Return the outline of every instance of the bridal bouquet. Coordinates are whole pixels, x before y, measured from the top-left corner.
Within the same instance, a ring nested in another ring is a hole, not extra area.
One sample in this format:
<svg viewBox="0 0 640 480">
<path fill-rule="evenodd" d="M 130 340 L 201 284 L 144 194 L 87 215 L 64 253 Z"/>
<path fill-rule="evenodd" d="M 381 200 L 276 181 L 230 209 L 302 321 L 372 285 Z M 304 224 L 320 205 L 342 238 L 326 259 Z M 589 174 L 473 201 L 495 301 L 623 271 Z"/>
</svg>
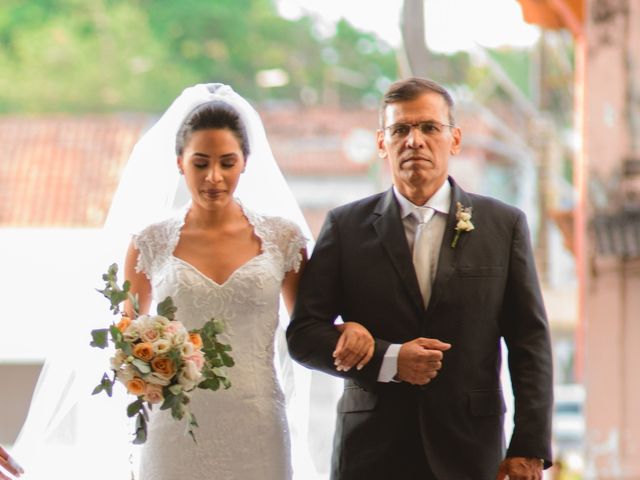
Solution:
<svg viewBox="0 0 640 480">
<path fill-rule="evenodd" d="M 107 329 L 92 330 L 92 347 L 106 348 L 110 341 L 115 347 L 115 354 L 110 358 L 112 377 L 104 373 L 101 381 L 92 394 L 104 391 L 111 397 L 113 386 L 117 381 L 123 384 L 129 393 L 138 398 L 127 407 L 127 416 L 136 418 L 136 428 L 134 444 L 143 444 L 147 438 L 148 411 L 158 404 L 161 410 L 170 410 L 174 419 L 179 420 L 187 418 L 186 432 L 195 440 L 194 428 L 198 426 L 195 416 L 189 411 L 190 393 L 197 388 L 213 390 L 231 387 L 224 368 L 235 364 L 229 353 L 231 347 L 218 341 L 216 335 L 224 331 L 222 322 L 212 319 L 204 324 L 202 328 L 188 331 L 175 315 L 177 310 L 170 296 L 158 304 L 156 315 L 138 315 L 138 298 L 129 292 L 130 284 L 126 280 L 121 288 L 117 283 L 117 265 L 113 263 L 102 277 L 106 284 L 104 290 L 97 290 L 110 300 L 110 309 L 114 315 L 121 315 L 119 322 L 113 324 Z M 120 303 L 129 300 L 135 312 L 134 318 L 130 318 L 120 312 Z"/>
</svg>

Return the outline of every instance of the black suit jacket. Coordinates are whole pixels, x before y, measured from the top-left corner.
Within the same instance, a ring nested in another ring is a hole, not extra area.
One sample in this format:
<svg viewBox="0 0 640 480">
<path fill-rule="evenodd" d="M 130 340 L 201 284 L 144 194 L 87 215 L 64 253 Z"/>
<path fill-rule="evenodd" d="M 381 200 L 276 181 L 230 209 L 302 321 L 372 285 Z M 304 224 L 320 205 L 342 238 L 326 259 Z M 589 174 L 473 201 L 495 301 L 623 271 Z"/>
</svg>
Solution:
<svg viewBox="0 0 640 480">
<path fill-rule="evenodd" d="M 306 366 L 348 379 L 340 401 L 332 465 L 334 479 L 399 478 L 392 473 L 413 460 L 405 458 L 407 451 L 423 452 L 436 479 L 493 480 L 505 452 L 503 425 L 505 407 L 499 374 L 501 365 L 500 337 L 505 339 L 509 353 L 508 360 L 515 400 L 514 430 L 506 455 L 543 458 L 548 466 L 551 459 L 552 364 L 548 325 L 537 277 L 526 220 L 522 211 L 493 199 L 464 192 L 451 178 L 452 200 L 429 304 L 424 308 L 398 208 L 392 189 L 330 211 L 303 276 L 287 339 L 292 357 Z M 443 366 L 435 380 L 421 387 L 402 383 L 380 383 L 376 380 L 389 343 L 403 343 L 422 336 L 452 343 L 452 348 L 444 354 Z M 339 336 L 333 325 L 336 316 L 363 324 L 374 336 L 376 345 L 373 359 L 360 371 L 336 372 L 331 355 Z M 455 233 L 456 202 L 472 207 L 473 232 L 463 232 L 455 248 L 451 246 Z M 419 434 L 411 433 L 415 424 Z"/>
</svg>

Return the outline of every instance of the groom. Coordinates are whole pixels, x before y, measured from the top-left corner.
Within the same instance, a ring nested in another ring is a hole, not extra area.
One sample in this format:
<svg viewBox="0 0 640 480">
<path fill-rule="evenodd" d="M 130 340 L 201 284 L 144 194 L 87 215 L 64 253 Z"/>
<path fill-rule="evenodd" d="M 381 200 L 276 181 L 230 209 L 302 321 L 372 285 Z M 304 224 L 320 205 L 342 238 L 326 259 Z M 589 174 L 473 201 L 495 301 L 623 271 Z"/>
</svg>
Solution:
<svg viewBox="0 0 640 480">
<path fill-rule="evenodd" d="M 414 78 L 393 83 L 383 98 L 377 141 L 379 155 L 389 161 L 394 186 L 387 191 L 330 211 L 302 279 L 287 338 L 292 357 L 302 364 L 347 379 L 339 405 L 332 463 L 333 480 L 389 479 L 462 480 L 541 479 L 543 468 L 551 465 L 552 364 L 548 325 L 537 277 L 524 213 L 497 200 L 465 192 L 448 174 L 448 158 L 460 151 L 461 131 L 455 124 L 452 98 L 444 88 L 429 80 Z M 374 356 L 363 369 L 336 367 L 332 354 L 339 336 L 332 324 L 337 317 L 364 325 L 375 339 Z M 506 450 L 503 429 L 505 406 L 500 378 L 502 337 L 509 349 L 509 368 L 515 401 L 514 431 Z"/>
</svg>

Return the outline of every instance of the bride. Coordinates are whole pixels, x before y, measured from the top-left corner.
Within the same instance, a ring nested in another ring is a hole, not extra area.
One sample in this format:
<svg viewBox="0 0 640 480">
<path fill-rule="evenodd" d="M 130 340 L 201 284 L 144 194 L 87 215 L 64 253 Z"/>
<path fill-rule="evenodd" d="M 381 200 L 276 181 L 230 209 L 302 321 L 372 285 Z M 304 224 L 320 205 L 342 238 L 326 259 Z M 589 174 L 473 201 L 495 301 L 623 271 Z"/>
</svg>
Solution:
<svg viewBox="0 0 640 480">
<path fill-rule="evenodd" d="M 221 340 L 232 345 L 235 364 L 229 375 L 234 388 L 214 393 L 196 390 L 189 405 L 199 424 L 197 446 L 183 435 L 184 425 L 162 411 L 155 410 L 151 417 L 149 439 L 142 452 L 141 479 L 176 479 L 187 473 L 194 478 L 205 478 L 213 473 L 220 479 L 291 478 L 287 430 L 283 395 L 277 386 L 273 360 L 273 337 L 277 325 L 279 296 L 281 287 L 288 308 L 292 309 L 301 268 L 306 257 L 304 236 L 296 225 L 277 217 L 262 217 L 245 208 L 233 196 L 250 153 L 250 147 L 244 126 L 235 110 L 221 98 L 201 104 L 187 116 L 178 132 L 176 142 L 177 167 L 184 177 L 191 196 L 191 204 L 176 217 L 151 225 L 134 237 L 126 257 L 125 278 L 131 282 L 131 292 L 138 295 L 141 313 L 148 313 L 153 295 L 158 300 L 172 295 L 179 317 L 188 329 L 199 328 L 212 317 L 224 321 L 227 331 Z M 133 311 L 129 304 L 127 311 L 132 317 Z"/>
<path fill-rule="evenodd" d="M 292 477 L 290 442 L 284 395 L 274 363 L 274 353 L 281 347 L 277 337 L 281 292 L 288 311 L 293 307 L 299 278 L 305 265 L 308 228 L 273 159 L 259 116 L 248 103 L 227 85 L 211 84 L 188 87 L 137 144 L 115 198 L 105 227 L 112 232 L 137 231 L 130 243 L 125 260 L 125 277 L 131 281 L 132 291 L 139 295 L 140 313 L 148 313 L 154 302 L 171 295 L 176 306 L 178 318 L 189 328 L 197 328 L 212 317 L 225 321 L 221 342 L 232 344 L 235 366 L 228 370 L 232 388 L 215 392 L 197 390 L 189 406 L 200 426 L 196 430 L 197 445 L 184 432 L 184 425 L 174 420 L 168 412 L 154 409 L 149 425 L 149 437 L 140 454 L 140 479 L 166 480 L 185 477 L 197 479 L 286 479 Z M 343 368 L 365 364 L 371 357 L 373 342 L 368 332 L 355 322 L 336 326 L 342 333 L 335 350 L 336 362 Z M 174 207 L 188 199 L 188 203 L 166 218 L 166 207 Z M 46 389 L 39 385 L 38 396 L 46 395 Z M 287 366 L 286 355 L 280 355 L 282 364 Z M 280 377 L 288 377 L 286 368 Z"/>
<path fill-rule="evenodd" d="M 212 317 L 223 320 L 228 328 L 221 340 L 232 345 L 235 365 L 229 372 L 232 389 L 216 392 L 196 391 L 189 406 L 199 422 L 197 446 L 183 435 L 184 427 L 162 411 L 151 417 L 148 443 L 142 448 L 141 479 L 175 479 L 187 473 L 194 478 L 249 479 L 290 479 L 289 441 L 283 395 L 278 385 L 273 365 L 274 335 L 278 321 L 280 289 L 289 311 L 293 308 L 301 269 L 306 261 L 305 239 L 299 227 L 284 218 L 258 215 L 233 197 L 244 170 L 260 158 L 250 159 L 251 147 L 242 119 L 224 94 L 218 93 L 188 114 L 178 131 L 176 142 L 177 167 L 183 176 L 191 198 L 190 205 L 173 218 L 151 225 L 134 237 L 128 251 L 125 266 L 126 278 L 131 281 L 131 291 L 138 294 L 141 312 L 148 313 L 152 298 L 161 299 L 171 295 L 186 328 L 198 328 Z M 355 337 L 364 333 L 354 325 L 345 325 L 350 347 L 366 345 Z M 269 196 L 269 184 L 261 189 L 265 196 Z"/>
</svg>

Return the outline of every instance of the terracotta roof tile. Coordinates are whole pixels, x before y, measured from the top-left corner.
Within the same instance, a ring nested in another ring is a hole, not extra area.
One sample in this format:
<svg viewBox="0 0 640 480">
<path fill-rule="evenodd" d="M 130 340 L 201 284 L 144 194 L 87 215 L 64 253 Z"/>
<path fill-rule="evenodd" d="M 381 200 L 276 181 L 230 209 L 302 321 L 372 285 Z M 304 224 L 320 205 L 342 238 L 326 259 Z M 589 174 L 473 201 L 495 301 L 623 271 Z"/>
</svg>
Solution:
<svg viewBox="0 0 640 480">
<path fill-rule="evenodd" d="M 358 175 L 365 174 L 369 167 L 367 161 L 357 162 L 347 152 L 351 141 L 370 149 L 370 156 L 375 157 L 375 134 L 377 126 L 377 113 L 372 110 L 350 111 L 327 107 L 314 107 L 307 109 L 265 110 L 260 111 L 275 158 L 285 174 L 304 175 Z"/>
<path fill-rule="evenodd" d="M 0 153 L 0 227 L 75 227 L 90 228 L 102 226 L 119 180 L 120 173 L 135 142 L 154 118 L 141 114 L 122 115 L 96 115 L 0 116 L 0 141 L 3 147 Z M 318 175 L 333 176 L 366 175 L 369 168 L 368 160 L 376 159 L 375 134 L 377 118 L 375 111 L 346 111 L 325 107 L 315 107 L 307 109 L 261 109 L 261 115 L 275 156 L 285 175 Z M 364 147 L 366 159 L 359 162 L 347 150 L 355 145 L 361 156 Z"/>
<path fill-rule="evenodd" d="M 0 153 L 0 227 L 100 227 L 106 215 L 122 169 L 133 145 L 150 120 L 148 115 L 73 116 L 57 115 L 42 117 L 6 116 L 0 118 L 0 144 L 4 145 Z"/>
</svg>

